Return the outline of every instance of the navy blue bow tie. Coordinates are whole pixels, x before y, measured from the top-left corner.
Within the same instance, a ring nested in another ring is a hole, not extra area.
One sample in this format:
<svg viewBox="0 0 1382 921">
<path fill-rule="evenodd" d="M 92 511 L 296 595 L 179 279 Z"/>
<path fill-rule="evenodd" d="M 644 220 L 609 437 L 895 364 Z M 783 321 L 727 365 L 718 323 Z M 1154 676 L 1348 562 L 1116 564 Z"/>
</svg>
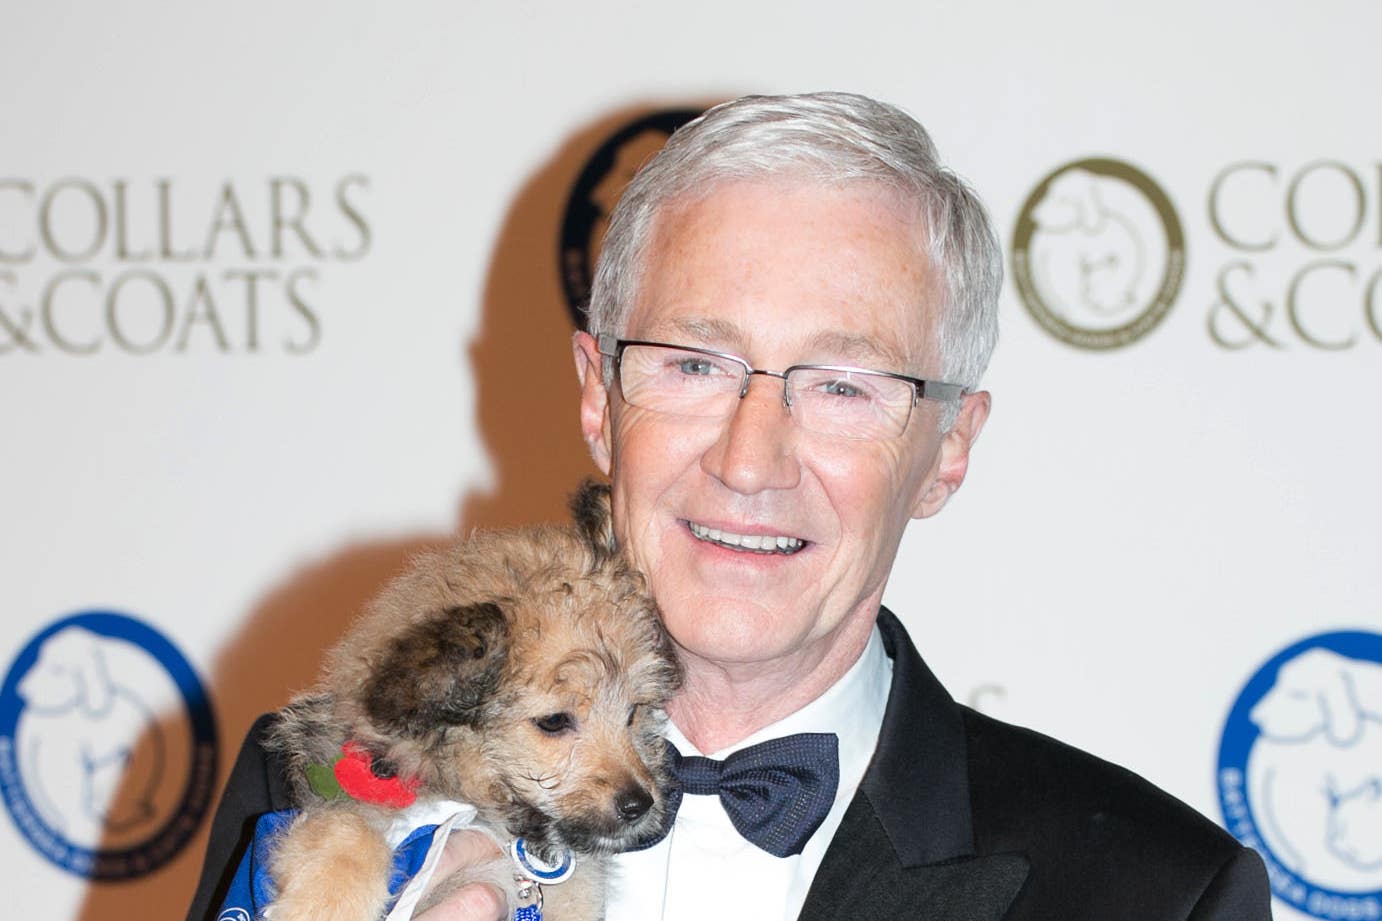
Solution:
<svg viewBox="0 0 1382 921">
<path fill-rule="evenodd" d="M 839 781 L 838 740 L 834 733 L 806 733 L 770 740 L 736 751 L 722 761 L 698 756 L 683 756 L 668 742 L 674 782 L 665 797 L 666 822 L 662 831 L 653 839 L 640 845 L 648 847 L 665 837 L 680 806 L 683 795 L 717 795 L 730 820 L 743 837 L 766 852 L 780 858 L 798 854 L 832 808 Z"/>
</svg>

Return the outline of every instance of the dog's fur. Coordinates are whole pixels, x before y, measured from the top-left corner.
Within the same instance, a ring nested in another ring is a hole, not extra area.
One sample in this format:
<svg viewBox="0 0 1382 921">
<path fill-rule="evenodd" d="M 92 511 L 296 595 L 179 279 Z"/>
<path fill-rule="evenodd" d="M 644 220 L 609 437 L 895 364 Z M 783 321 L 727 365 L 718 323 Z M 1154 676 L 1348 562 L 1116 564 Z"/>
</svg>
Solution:
<svg viewBox="0 0 1382 921">
<path fill-rule="evenodd" d="M 284 708 L 271 745 L 287 754 L 304 810 L 276 844 L 270 870 L 278 888 L 273 921 L 378 921 L 386 904 L 391 855 L 382 835 L 396 811 L 351 800 L 322 801 L 306 784 L 305 767 L 334 762 L 347 738 L 365 747 L 386 770 L 421 780 L 420 797 L 461 800 L 478 808 L 478 820 L 504 840 L 521 836 L 541 854 L 566 845 L 581 855 L 573 878 L 544 888 L 544 915 L 551 921 L 599 918 L 603 913 L 604 863 L 601 857 L 622 849 L 661 825 L 665 765 L 661 710 L 680 680 L 672 646 L 642 579 L 615 551 L 609 530 L 608 489 L 587 484 L 572 502 L 577 527 L 484 532 L 446 550 L 425 555 L 386 589 L 330 655 L 321 685 Z M 442 882 L 417 910 L 424 910 L 464 883 L 486 879 L 513 895 L 514 865 L 505 857 Z"/>
</svg>

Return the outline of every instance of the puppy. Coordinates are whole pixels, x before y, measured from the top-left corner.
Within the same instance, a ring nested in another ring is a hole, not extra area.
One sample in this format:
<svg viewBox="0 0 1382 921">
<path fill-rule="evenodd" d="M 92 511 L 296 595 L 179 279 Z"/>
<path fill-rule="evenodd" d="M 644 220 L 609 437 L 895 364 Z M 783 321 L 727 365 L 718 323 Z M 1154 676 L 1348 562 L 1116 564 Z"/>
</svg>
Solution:
<svg viewBox="0 0 1382 921">
<path fill-rule="evenodd" d="M 561 884 L 540 886 L 508 855 L 440 882 L 416 911 L 423 911 L 465 883 L 484 879 L 509 893 L 511 907 L 541 902 L 545 921 L 578 921 L 603 917 L 604 859 L 661 828 L 666 783 L 662 708 L 680 681 L 672 646 L 642 579 L 613 549 L 606 488 L 587 483 L 572 501 L 577 526 L 476 533 L 469 541 L 422 557 L 384 591 L 330 655 L 320 686 L 285 707 L 269 745 L 287 754 L 303 811 L 275 843 L 270 871 L 278 891 L 267 915 L 274 921 L 380 921 L 388 904 L 392 854 L 387 832 L 430 804 L 458 801 L 475 807 L 475 824 L 506 845 L 518 839 L 539 864 L 559 864 L 568 849 L 578 852 L 576 872 Z M 322 797 L 343 766 L 323 780 L 325 767 L 342 758 L 343 747 L 383 795 Z"/>
</svg>

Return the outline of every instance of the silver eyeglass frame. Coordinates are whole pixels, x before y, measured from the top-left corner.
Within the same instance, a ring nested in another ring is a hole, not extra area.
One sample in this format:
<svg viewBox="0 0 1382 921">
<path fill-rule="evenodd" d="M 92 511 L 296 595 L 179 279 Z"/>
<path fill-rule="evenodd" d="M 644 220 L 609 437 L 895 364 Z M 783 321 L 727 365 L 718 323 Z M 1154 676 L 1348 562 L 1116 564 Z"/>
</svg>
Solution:
<svg viewBox="0 0 1382 921">
<path fill-rule="evenodd" d="M 796 364 L 779 371 L 755 369 L 743 358 L 734 354 L 706 348 L 654 341 L 633 339 L 619 339 L 609 334 L 597 335 L 597 351 L 603 356 L 614 361 L 616 376 L 620 370 L 624 350 L 630 346 L 647 346 L 673 349 L 696 354 L 701 354 L 733 362 L 743 367 L 745 371 L 739 394 L 741 400 L 746 396 L 751 378 L 757 374 L 783 380 L 783 400 L 786 407 L 792 409 L 790 389 L 787 385 L 788 375 L 797 370 L 814 370 L 877 375 L 902 381 L 912 385 L 913 394 L 912 409 L 924 398 L 945 403 L 963 398 L 968 392 L 963 385 L 917 378 L 895 372 L 841 365 L 819 364 Z"/>
</svg>

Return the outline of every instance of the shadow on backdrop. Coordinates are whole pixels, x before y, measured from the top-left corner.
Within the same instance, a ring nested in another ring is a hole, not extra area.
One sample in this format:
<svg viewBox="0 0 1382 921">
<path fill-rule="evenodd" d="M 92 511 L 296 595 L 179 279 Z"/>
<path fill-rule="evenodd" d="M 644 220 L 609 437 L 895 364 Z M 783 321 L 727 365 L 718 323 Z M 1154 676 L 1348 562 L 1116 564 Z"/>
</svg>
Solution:
<svg viewBox="0 0 1382 921">
<path fill-rule="evenodd" d="M 570 138 L 551 161 L 524 185 L 508 213 L 490 266 L 484 298 L 483 325 L 469 347 L 477 390 L 477 424 L 494 463 L 497 486 L 493 493 L 474 492 L 464 501 L 460 517 L 462 527 L 505 527 L 566 518 L 566 499 L 583 477 L 598 474 L 581 436 L 578 411 L 579 399 L 571 337 L 579 318 L 574 302 L 588 300 L 589 279 L 610 211 L 635 171 L 661 148 L 672 131 L 703 109 L 642 106 L 613 111 Z"/>
<path fill-rule="evenodd" d="M 457 511 L 456 532 L 566 519 L 566 497 L 583 477 L 596 473 L 578 430 L 578 393 L 571 350 L 572 321 L 558 264 L 559 238 L 568 197 L 586 162 L 608 137 L 658 107 L 634 106 L 613 111 L 572 135 L 519 190 L 498 230 L 483 295 L 482 322 L 473 340 L 458 350 L 456 387 L 476 389 L 478 433 L 493 462 L 494 487 L 464 496 Z M 222 746 L 213 806 L 192 841 L 161 871 L 130 882 L 92 884 L 75 921 L 120 921 L 137 918 L 181 919 L 200 876 L 209 825 L 227 772 L 250 725 L 259 714 L 282 706 L 294 693 L 313 684 L 325 654 L 364 605 L 417 552 L 449 541 L 451 534 L 421 533 L 405 538 L 352 543 L 306 566 L 266 593 L 245 618 L 241 629 L 218 653 L 206 685 L 214 706 Z M 607 183 L 600 188 L 601 202 L 612 201 Z"/>
</svg>

